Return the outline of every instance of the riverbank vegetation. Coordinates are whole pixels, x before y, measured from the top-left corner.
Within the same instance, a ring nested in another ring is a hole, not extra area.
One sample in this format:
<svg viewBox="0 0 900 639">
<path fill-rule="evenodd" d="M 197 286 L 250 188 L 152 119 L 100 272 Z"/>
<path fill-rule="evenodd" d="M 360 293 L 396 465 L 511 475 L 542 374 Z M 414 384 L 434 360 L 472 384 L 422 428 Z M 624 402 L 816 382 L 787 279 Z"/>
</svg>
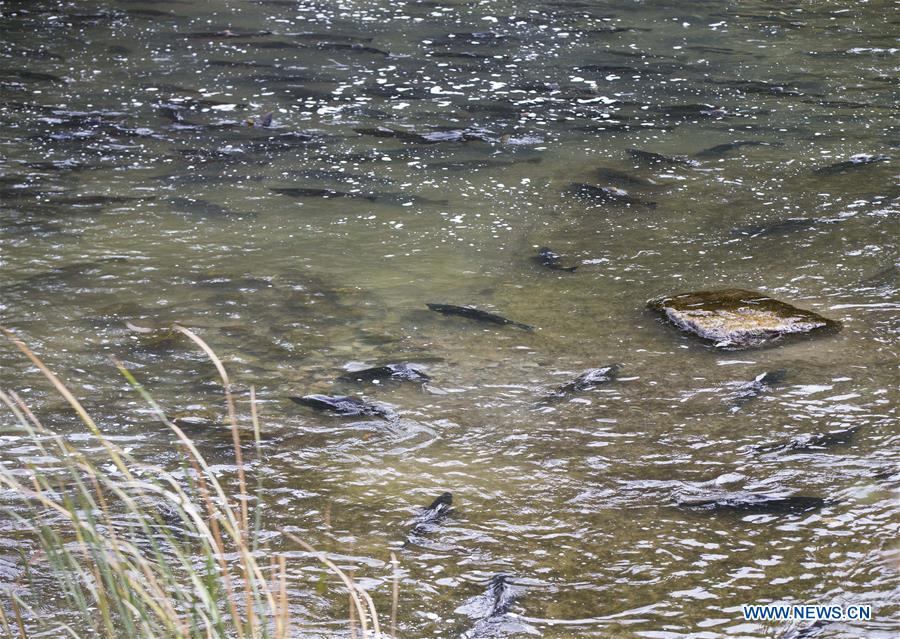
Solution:
<svg viewBox="0 0 900 639">
<path fill-rule="evenodd" d="M 319 560 L 335 578 L 316 583 L 321 594 L 349 593 L 351 634 L 380 638 L 381 629 L 373 601 L 345 572 L 304 540 L 288 533 L 262 535 L 262 511 L 255 479 L 248 474 L 243 455 L 251 452 L 238 425 L 237 409 L 227 372 L 215 352 L 198 336 L 185 328 L 175 327 L 209 356 L 223 384 L 234 455 L 234 475 L 211 466 L 186 432 L 170 420 L 150 394 L 121 362 L 115 362 L 119 371 L 173 436 L 182 453 L 180 468 L 164 468 L 138 460 L 101 429 L 70 390 L 25 343 L 4 328 L 4 336 L 28 358 L 77 415 L 88 434 L 65 435 L 45 426 L 16 391 L 0 388 L 0 400 L 14 419 L 2 434 L 15 437 L 23 452 L 17 464 L 0 464 L 4 526 L 12 528 L 19 543 L 20 560 L 0 592 L 0 630 L 7 637 L 20 639 L 39 636 L 168 639 L 220 638 L 279 639 L 293 636 L 297 628 L 291 614 L 297 575 L 289 569 L 291 562 Z M 261 456 L 259 417 L 252 388 L 249 406 L 252 425 L 252 454 Z M 63 619 L 57 611 L 69 611 Z"/>
</svg>

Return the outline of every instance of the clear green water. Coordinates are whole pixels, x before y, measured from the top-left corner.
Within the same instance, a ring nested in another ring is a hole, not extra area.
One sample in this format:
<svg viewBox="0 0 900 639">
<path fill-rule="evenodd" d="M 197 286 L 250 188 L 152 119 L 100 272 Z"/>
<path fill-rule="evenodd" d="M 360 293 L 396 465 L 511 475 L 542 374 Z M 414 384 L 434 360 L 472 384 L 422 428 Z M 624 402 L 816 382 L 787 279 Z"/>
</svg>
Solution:
<svg viewBox="0 0 900 639">
<path fill-rule="evenodd" d="M 3 3 L 0 7 L 0 265 L 2 322 L 29 342 L 71 385 L 104 427 L 148 460 L 175 464 L 170 438 L 119 380 L 108 357 L 121 357 L 170 412 L 224 409 L 211 367 L 185 344 L 151 349 L 124 324 L 192 326 L 221 354 L 240 391 L 256 384 L 266 431 L 265 455 L 252 468 L 264 480 L 265 528 L 295 530 L 354 570 L 383 610 L 390 607 L 391 548 L 403 567 L 399 631 L 403 637 L 457 637 L 473 623 L 456 609 L 498 572 L 509 573 L 520 591 L 513 614 L 544 637 L 771 637 L 772 629 L 742 621 L 740 603 L 872 603 L 874 622 L 824 627 L 822 636 L 893 637 L 900 619 L 898 566 L 897 271 L 897 162 L 883 162 L 828 176 L 814 172 L 857 154 L 897 154 L 897 15 L 891 2 L 513 3 L 262 2 Z M 838 336 L 739 353 L 718 353 L 658 322 L 643 309 L 652 296 L 722 286 L 761 290 L 845 323 Z M 826 496 L 838 503 L 803 515 L 716 515 L 678 510 L 673 495 L 733 473 L 741 476 L 727 488 Z M 311 392 L 351 392 L 394 405 L 403 417 L 394 425 L 326 417 L 292 404 L 286 397 Z M 0 349 L 0 385 L 18 390 L 50 424 L 76 434 L 74 419 L 10 348 Z M 430 385 L 352 387 L 333 383 L 346 365 L 417 361 L 432 375 Z M 308 566 L 297 562 L 295 616 L 328 633 L 344 632 L 342 603 L 316 597 Z M 541 411 L 536 400 L 582 370 L 622 362 L 620 380 Z M 853 444 L 809 453 L 759 455 L 751 446 L 859 425 Z M 454 494 L 456 513 L 422 545 L 400 548 L 418 508 L 446 489 Z M 472 304 L 539 327 L 533 334 L 441 316 L 426 310 L 425 302 Z M 590 205 L 562 194 L 572 182 L 620 186 L 657 207 Z M 442 127 L 479 131 L 484 140 L 423 144 L 356 133 L 380 125 L 427 133 Z M 762 141 L 689 166 L 648 166 L 630 158 L 628 148 L 689 157 L 718 143 Z M 784 367 L 785 383 L 733 413 L 726 397 L 733 385 Z M 229 473 L 228 434 L 214 429 L 195 434 L 200 448 Z M 291 197 L 270 191 L 281 186 L 393 195 L 385 199 Z M 530 259 L 545 244 L 579 267 L 573 274 L 544 270 Z M 789 218 L 818 219 L 814 225 L 751 238 L 731 229 L 774 224 Z M 601 166 L 654 182 L 641 188 L 597 179 Z M 725 112 L 677 118 L 670 105 L 718 106 Z M 320 47 L 317 42 L 347 44 L 333 34 L 358 36 L 361 45 L 386 52 Z M 32 454 L 6 436 L 1 457 L 8 464 Z M 243 125 L 272 109 L 275 129 Z M 140 199 L 90 204 L 72 198 L 97 195 Z M 255 37 L 189 36 L 226 29 Z M 3 560 L 16 561 L 12 539 L 4 543 Z M 181 124 L 166 115 L 165 103 L 179 108 Z M 456 36 L 489 30 L 502 37 Z"/>
</svg>

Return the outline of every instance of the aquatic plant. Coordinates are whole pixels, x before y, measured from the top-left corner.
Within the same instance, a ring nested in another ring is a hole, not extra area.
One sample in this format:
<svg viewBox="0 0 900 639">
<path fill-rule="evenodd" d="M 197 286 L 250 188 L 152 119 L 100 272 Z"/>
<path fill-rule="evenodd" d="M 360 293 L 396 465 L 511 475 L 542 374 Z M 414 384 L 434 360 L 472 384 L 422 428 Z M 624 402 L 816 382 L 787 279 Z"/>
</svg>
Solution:
<svg viewBox="0 0 900 639">
<path fill-rule="evenodd" d="M 355 637 L 357 623 L 363 639 L 382 636 L 373 600 L 347 574 L 307 542 L 287 532 L 281 533 L 282 550 L 274 551 L 262 533 L 259 495 L 250 492 L 234 396 L 223 363 L 206 343 L 190 330 L 177 326 L 173 328 L 192 340 L 212 361 L 222 381 L 234 452 L 235 476 L 229 483 L 212 469 L 189 436 L 171 420 L 129 370 L 117 360 L 116 367 L 162 423 L 174 434 L 182 455 L 180 468 L 172 470 L 140 461 L 103 432 L 66 385 L 16 335 L 0 327 L 5 337 L 31 361 L 75 412 L 90 436 L 67 437 L 46 427 L 15 391 L 0 388 L 0 400 L 15 418 L 10 429 L 35 448 L 41 466 L 22 456 L 18 462 L 0 463 L 0 483 L 6 519 L 15 522 L 23 550 L 14 583 L 0 584 L 0 632 L 11 638 L 46 636 L 165 639 L 200 638 L 279 639 L 290 637 L 303 624 L 290 617 L 288 557 L 316 558 L 339 578 L 339 587 L 349 593 L 351 633 Z M 259 416 L 251 387 L 250 412 L 256 454 L 261 454 Z M 395 579 L 393 597 L 396 610 L 398 584 Z"/>
</svg>

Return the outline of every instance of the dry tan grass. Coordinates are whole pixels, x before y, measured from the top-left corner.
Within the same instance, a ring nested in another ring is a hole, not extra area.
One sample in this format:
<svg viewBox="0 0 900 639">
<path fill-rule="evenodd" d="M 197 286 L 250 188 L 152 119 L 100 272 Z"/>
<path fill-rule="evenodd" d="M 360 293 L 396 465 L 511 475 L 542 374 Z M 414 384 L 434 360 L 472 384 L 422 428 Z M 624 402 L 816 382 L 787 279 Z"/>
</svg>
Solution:
<svg viewBox="0 0 900 639">
<path fill-rule="evenodd" d="M 44 457 L 60 461 L 53 476 L 30 464 L 0 464 L 0 485 L 16 496 L 17 506 L 6 510 L 39 549 L 23 562 L 20 581 L 0 592 L 0 629 L 8 637 L 21 639 L 50 632 L 55 636 L 158 639 L 285 639 L 293 635 L 290 614 L 288 556 L 260 547 L 258 517 L 251 523 L 250 498 L 237 412 L 229 378 L 220 358 L 204 340 L 185 327 L 174 326 L 206 353 L 222 380 L 236 467 L 237 491 L 231 495 L 191 440 L 167 415 L 123 363 L 115 361 L 118 370 L 177 439 L 185 464 L 178 474 L 140 462 L 106 436 L 70 390 L 27 345 L 7 329 L 0 328 L 7 340 L 29 359 L 73 409 L 103 452 L 85 451 L 45 426 L 14 391 L 0 388 L 0 401 L 13 416 L 17 433 L 26 437 Z M 308 551 L 338 578 L 350 599 L 363 639 L 383 636 L 372 597 L 311 544 L 287 532 L 282 539 Z M 48 576 L 67 604 L 57 618 L 40 611 L 32 595 L 45 589 Z M 262 454 L 255 390 L 251 389 L 250 410 L 256 453 Z M 394 583 L 392 629 L 395 621 L 398 586 Z M 139 532 L 121 531 L 123 517 Z M 259 565 L 264 556 L 269 565 Z"/>
</svg>

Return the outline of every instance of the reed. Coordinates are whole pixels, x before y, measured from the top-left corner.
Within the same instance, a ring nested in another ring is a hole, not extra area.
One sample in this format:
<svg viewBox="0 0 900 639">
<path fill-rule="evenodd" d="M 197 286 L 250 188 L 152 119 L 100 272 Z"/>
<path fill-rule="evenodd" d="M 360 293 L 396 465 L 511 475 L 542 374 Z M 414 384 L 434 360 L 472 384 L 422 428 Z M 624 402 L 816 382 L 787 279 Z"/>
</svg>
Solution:
<svg viewBox="0 0 900 639">
<path fill-rule="evenodd" d="M 115 366 L 174 436 L 183 461 L 173 470 L 140 461 L 105 435 L 75 396 L 29 347 L 6 328 L 0 331 L 37 368 L 75 412 L 91 436 L 76 443 L 45 426 L 15 391 L 0 388 L 0 401 L 13 418 L 8 429 L 32 444 L 42 460 L 55 459 L 53 468 L 23 462 L 0 463 L 0 482 L 6 518 L 16 522 L 19 537 L 31 551 L 22 555 L 16 582 L 0 586 L 0 634 L 13 639 L 43 636 L 82 638 L 128 639 L 288 639 L 304 624 L 291 618 L 289 560 L 286 550 L 298 546 L 324 564 L 338 579 L 335 589 L 347 594 L 364 639 L 382 637 L 373 599 L 322 553 L 291 533 L 282 534 L 282 552 L 275 552 L 261 540 L 260 495 L 250 493 L 237 412 L 230 380 L 220 359 L 204 340 L 186 328 L 174 326 L 208 355 L 222 380 L 235 459 L 236 488 L 214 473 L 189 436 L 168 418 L 157 402 L 120 361 Z M 251 390 L 250 412 L 254 450 L 262 452 L 255 393 Z"/>
</svg>

